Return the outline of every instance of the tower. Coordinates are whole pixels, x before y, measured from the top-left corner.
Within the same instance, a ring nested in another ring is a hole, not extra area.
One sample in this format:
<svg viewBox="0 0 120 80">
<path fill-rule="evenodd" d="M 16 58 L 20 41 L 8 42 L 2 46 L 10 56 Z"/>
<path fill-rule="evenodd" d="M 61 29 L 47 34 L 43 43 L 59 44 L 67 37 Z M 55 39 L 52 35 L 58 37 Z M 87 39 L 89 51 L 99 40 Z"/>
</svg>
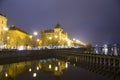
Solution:
<svg viewBox="0 0 120 80">
<path fill-rule="evenodd" d="M 63 30 L 63 28 L 59 25 L 61 24 L 57 24 L 54 28 L 54 32 L 58 33 L 56 32 L 62 32 Z"/>
<path fill-rule="evenodd" d="M 59 40 L 61 41 L 63 29 L 60 25 L 61 24 L 57 24 L 54 28 L 55 37 L 57 35 Z"/>
</svg>

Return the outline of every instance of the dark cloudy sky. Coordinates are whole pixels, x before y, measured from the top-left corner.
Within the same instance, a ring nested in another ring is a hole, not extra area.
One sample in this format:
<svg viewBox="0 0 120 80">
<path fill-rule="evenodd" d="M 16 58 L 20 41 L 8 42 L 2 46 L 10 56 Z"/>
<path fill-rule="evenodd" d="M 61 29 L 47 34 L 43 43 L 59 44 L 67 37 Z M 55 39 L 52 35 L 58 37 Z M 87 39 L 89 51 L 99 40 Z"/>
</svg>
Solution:
<svg viewBox="0 0 120 80">
<path fill-rule="evenodd" d="M 86 43 L 98 44 L 111 43 L 120 43 L 120 0 L 0 0 L 0 12 L 6 15 L 8 19 L 8 24 L 9 26 L 13 24 L 32 34 L 32 32 L 37 31 L 38 31 L 41 29 L 51 29 L 58 23 L 60 23 L 64 30 L 65 31 L 69 33 L 69 37 L 72 38 L 76 38 Z"/>
</svg>

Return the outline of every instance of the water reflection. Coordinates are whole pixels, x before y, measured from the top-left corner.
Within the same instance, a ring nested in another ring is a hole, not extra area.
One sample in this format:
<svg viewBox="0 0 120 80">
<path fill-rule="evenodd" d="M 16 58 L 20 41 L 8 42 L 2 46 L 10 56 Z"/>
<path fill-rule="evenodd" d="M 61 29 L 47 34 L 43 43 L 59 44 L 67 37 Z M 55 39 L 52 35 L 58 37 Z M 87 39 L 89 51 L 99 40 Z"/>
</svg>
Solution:
<svg viewBox="0 0 120 80">
<path fill-rule="evenodd" d="M 111 80 L 113 79 L 109 79 L 101 76 L 95 73 L 96 72 L 94 71 L 99 69 L 99 66 L 95 66 L 95 65 L 90 67 L 86 67 L 86 65 L 82 65 L 78 63 L 71 62 L 67 62 L 53 58 L 54 59 L 45 59 L 33 61 L 22 62 L 18 63 L 2 65 L 0 65 L 0 80 L 27 80 L 25 79 L 32 80 L 81 80 L 79 79 L 84 80 Z M 91 71 L 93 67 L 94 73 L 88 71 L 90 69 Z M 82 69 L 84 68 L 89 69 L 88 70 Z M 81 68 L 82 66 L 83 68 Z"/>
<path fill-rule="evenodd" d="M 0 80 L 12 80 L 13 79 L 22 73 L 26 70 L 27 70 L 27 69 L 31 64 L 31 62 L 20 62 L 22 63 L 17 63 L 11 64 L 1 65 L 0 68 Z"/>
<path fill-rule="evenodd" d="M 43 71 L 52 72 L 55 76 L 59 76 L 62 75 L 64 69 L 65 70 L 68 66 L 67 62 L 66 62 L 59 60 L 49 60 L 49 59 L 45 61 L 40 61 L 38 64 L 39 68 Z"/>
<path fill-rule="evenodd" d="M 63 74 L 63 69 L 64 71 L 67 67 L 68 69 L 68 63 L 60 60 L 54 59 L 49 59 L 45 60 L 33 61 L 23 62 L 11 64 L 1 65 L 0 68 L 0 80 L 13 80 L 18 77 L 22 74 L 26 72 L 30 72 L 28 73 L 32 74 L 32 77 L 35 78 L 38 76 L 38 72 L 40 71 L 44 72 L 48 72 L 54 75 L 54 76 L 57 80 L 61 80 L 60 76 Z"/>
</svg>

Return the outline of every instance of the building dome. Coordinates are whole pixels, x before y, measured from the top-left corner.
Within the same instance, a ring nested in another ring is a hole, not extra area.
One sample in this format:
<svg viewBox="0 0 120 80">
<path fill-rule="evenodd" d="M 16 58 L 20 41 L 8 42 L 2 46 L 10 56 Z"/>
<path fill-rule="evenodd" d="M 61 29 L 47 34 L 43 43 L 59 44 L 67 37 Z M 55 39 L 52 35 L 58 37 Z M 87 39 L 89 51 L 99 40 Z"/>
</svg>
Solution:
<svg viewBox="0 0 120 80">
<path fill-rule="evenodd" d="M 58 24 L 53 28 L 59 28 L 63 29 L 60 24 Z"/>
</svg>

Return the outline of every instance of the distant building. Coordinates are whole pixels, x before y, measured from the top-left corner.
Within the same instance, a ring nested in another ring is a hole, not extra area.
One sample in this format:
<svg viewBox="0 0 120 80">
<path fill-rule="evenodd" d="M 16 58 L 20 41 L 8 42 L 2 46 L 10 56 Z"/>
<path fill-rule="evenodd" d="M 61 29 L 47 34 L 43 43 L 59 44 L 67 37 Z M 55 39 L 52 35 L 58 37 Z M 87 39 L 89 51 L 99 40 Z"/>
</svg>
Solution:
<svg viewBox="0 0 120 80">
<path fill-rule="evenodd" d="M 111 55 L 120 55 L 120 44 L 110 44 L 106 45 L 106 44 L 102 46 L 96 46 L 94 49 L 96 54 L 100 54 Z"/>
<path fill-rule="evenodd" d="M 51 30 L 43 30 L 43 28 L 40 32 L 40 38 L 42 42 L 42 46 L 64 46 L 68 45 L 67 40 L 68 42 L 68 37 L 67 32 L 64 32 L 62 27 L 58 24 L 53 28 L 55 29 Z"/>
<path fill-rule="evenodd" d="M 4 39 L 3 41 L 5 33 L 5 32 L 7 29 L 7 17 L 4 15 L 0 13 L 0 46 L 4 45 Z"/>
</svg>

